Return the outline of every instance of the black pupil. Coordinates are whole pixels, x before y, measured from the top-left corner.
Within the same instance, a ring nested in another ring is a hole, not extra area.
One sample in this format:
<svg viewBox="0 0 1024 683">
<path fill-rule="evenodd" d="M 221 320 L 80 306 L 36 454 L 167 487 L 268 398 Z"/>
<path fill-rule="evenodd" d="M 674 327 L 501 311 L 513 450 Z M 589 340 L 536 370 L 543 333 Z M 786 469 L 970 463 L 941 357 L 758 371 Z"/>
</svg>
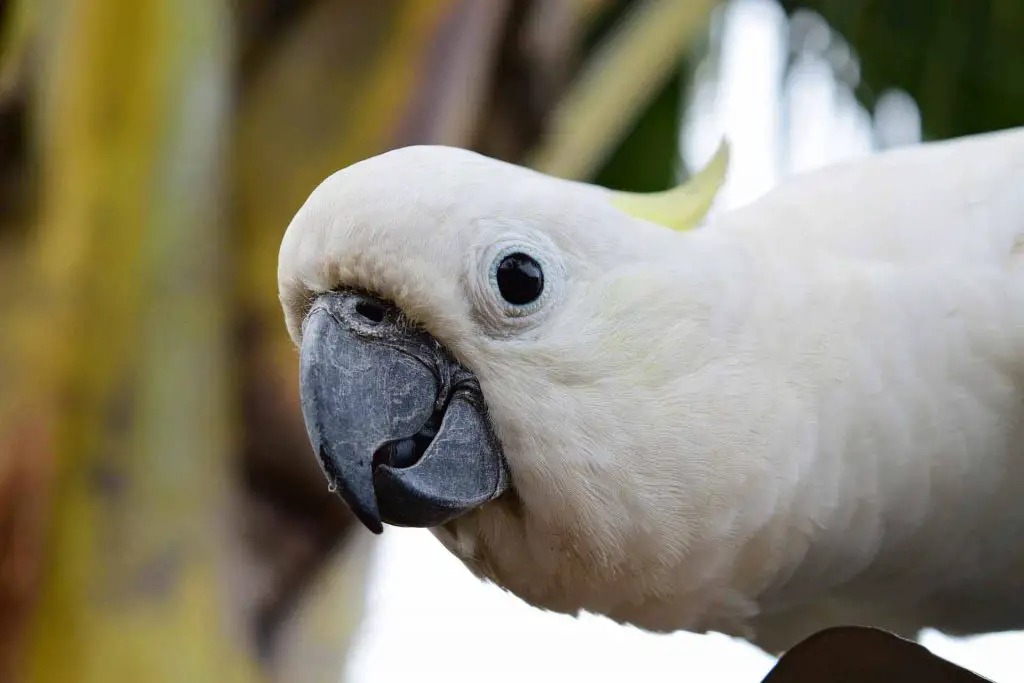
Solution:
<svg viewBox="0 0 1024 683">
<path fill-rule="evenodd" d="M 514 305 L 525 305 L 533 302 L 538 299 L 543 292 L 544 280 L 542 269 L 537 261 L 528 255 L 521 253 L 514 253 L 504 257 L 498 266 L 496 276 L 499 293 L 505 301 Z"/>
</svg>

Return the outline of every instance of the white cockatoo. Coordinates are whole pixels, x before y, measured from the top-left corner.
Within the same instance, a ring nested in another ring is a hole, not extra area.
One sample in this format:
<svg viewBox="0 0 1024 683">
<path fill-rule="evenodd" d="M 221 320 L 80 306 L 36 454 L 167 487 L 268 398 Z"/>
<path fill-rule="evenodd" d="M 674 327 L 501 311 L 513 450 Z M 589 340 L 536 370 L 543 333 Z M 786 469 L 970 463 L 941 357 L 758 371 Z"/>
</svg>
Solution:
<svg viewBox="0 0 1024 683">
<path fill-rule="evenodd" d="M 300 394 L 309 436 L 328 480 L 366 526 L 379 534 L 383 523 L 428 528 L 471 570 L 540 608 L 572 614 L 587 611 L 652 631 L 715 631 L 744 637 L 775 653 L 818 630 L 837 624 L 871 624 L 911 637 L 926 626 L 961 635 L 1024 628 L 1024 128 L 891 151 L 792 178 L 755 203 L 707 219 L 706 212 L 728 163 L 724 152 L 689 183 L 667 193 L 629 194 L 556 178 L 456 148 L 409 146 L 356 163 L 324 180 L 298 211 L 282 240 L 278 278 L 286 324 L 300 351 Z"/>
</svg>

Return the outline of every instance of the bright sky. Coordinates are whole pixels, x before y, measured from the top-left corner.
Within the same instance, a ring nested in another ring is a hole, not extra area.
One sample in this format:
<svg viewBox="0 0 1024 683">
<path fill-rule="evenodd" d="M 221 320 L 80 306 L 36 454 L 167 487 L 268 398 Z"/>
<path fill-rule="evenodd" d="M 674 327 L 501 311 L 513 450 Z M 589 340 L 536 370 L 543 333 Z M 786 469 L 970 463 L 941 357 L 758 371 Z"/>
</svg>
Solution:
<svg viewBox="0 0 1024 683">
<path fill-rule="evenodd" d="M 355 683 L 414 680 L 418 683 L 520 683 L 524 680 L 586 680 L 590 682 L 713 680 L 717 683 L 758 683 L 774 661 L 751 645 L 719 635 L 654 635 L 589 615 L 580 619 L 538 611 L 491 584 L 479 582 L 425 530 L 388 528 L 378 543 L 367 598 L 367 617 L 353 645 L 345 681 Z M 715 86 L 698 87 L 682 149 L 691 168 L 709 158 L 722 134 L 729 136 L 733 154 L 729 177 L 717 210 L 747 203 L 770 189 L 784 175 L 871 152 L 875 133 L 891 141 L 914 141 L 920 136 L 916 110 L 906 97 L 896 92 L 884 99 L 885 127 L 873 132 L 871 117 L 861 109 L 847 87 L 837 82 L 825 58 L 848 73 L 857 66 L 847 60 L 848 48 L 824 26 L 805 21 L 803 44 L 809 49 L 789 83 L 783 83 L 786 21 L 771 0 L 736 0 L 721 19 L 725 37 Z M 1024 632 L 955 640 L 930 631 L 922 642 L 934 652 L 999 683 L 1024 683 Z"/>
</svg>

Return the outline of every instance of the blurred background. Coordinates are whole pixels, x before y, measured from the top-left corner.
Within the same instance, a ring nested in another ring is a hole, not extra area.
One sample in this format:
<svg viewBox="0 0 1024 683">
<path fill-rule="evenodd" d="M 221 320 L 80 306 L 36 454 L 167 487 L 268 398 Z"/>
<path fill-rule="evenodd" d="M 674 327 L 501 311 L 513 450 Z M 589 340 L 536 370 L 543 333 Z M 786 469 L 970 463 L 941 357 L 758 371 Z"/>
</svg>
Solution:
<svg viewBox="0 0 1024 683">
<path fill-rule="evenodd" d="M 359 528 L 329 492 L 307 442 L 297 402 L 297 356 L 286 336 L 276 296 L 276 255 L 285 226 L 316 184 L 339 167 L 394 147 L 417 143 L 458 145 L 559 175 L 630 190 L 660 190 L 680 181 L 709 158 L 722 135 L 732 141 L 732 167 L 715 212 L 751 201 L 793 173 L 896 146 L 1024 124 L 1024 3 L 1020 0 L 286 0 L 0 0 L 0 681 L 38 683 L 415 681 L 625 680 L 759 682 L 774 660 L 742 642 L 715 635 L 651 635 L 592 616 L 577 620 L 536 611 L 496 588 L 479 582 L 424 531 L 390 529 L 379 539 Z M 1024 680 L 1024 633 L 956 640 L 928 632 L 924 641 L 933 651 L 1002 683 Z"/>
</svg>

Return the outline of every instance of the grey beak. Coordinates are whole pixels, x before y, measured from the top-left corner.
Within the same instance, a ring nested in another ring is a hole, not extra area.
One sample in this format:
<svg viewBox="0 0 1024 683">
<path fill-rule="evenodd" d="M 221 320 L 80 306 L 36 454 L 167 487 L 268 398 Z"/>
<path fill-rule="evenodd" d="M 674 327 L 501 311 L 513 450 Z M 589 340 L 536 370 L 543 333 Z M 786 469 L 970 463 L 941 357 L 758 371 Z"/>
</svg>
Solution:
<svg viewBox="0 0 1024 683">
<path fill-rule="evenodd" d="M 304 323 L 300 365 L 300 389 L 302 409 L 310 440 L 331 487 L 335 488 L 360 521 L 374 533 L 382 533 L 382 522 L 400 526 L 429 527 L 441 525 L 501 495 L 508 487 L 507 467 L 487 417 L 483 396 L 474 375 L 457 364 L 430 335 L 413 327 L 395 307 L 360 292 L 332 292 L 318 297 Z"/>
</svg>

